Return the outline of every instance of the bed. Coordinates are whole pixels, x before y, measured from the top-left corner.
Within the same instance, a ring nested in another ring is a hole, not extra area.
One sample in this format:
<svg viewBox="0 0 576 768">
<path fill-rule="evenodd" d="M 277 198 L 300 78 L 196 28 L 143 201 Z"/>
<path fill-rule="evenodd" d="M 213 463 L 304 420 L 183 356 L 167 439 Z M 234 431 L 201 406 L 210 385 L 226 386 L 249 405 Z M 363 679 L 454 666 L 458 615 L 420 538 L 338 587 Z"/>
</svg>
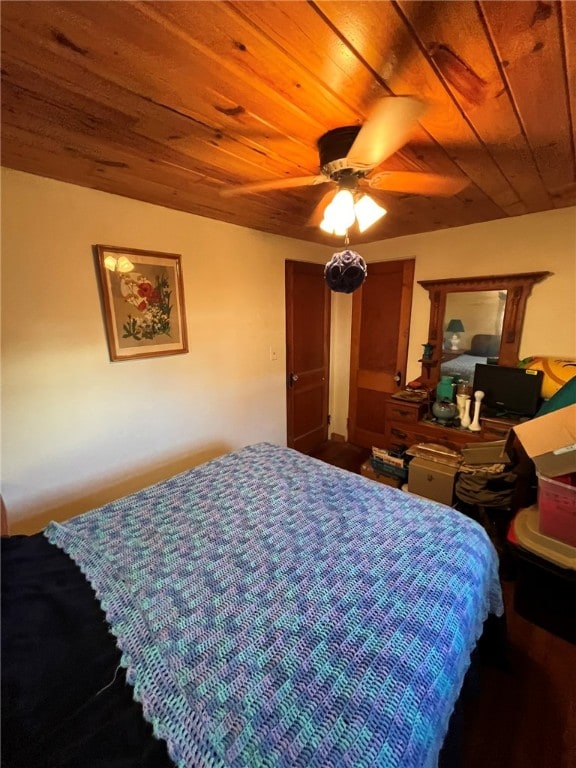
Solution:
<svg viewBox="0 0 576 768">
<path fill-rule="evenodd" d="M 470 350 L 447 360 L 443 360 L 441 364 L 441 374 L 455 377 L 459 379 L 466 379 L 472 382 L 474 378 L 475 367 L 477 363 L 486 364 L 489 359 L 497 359 L 499 352 L 501 340 L 500 335 L 482 334 L 476 334 L 471 338 Z"/>
<path fill-rule="evenodd" d="M 488 618 L 503 615 L 497 556 L 483 528 L 462 514 L 282 447 L 263 443 L 249 446 L 61 524 L 52 522 L 40 535 L 3 539 L 3 764 L 9 768 L 93 766 L 121 768 L 210 767 L 436 767 L 471 660 Z"/>
</svg>

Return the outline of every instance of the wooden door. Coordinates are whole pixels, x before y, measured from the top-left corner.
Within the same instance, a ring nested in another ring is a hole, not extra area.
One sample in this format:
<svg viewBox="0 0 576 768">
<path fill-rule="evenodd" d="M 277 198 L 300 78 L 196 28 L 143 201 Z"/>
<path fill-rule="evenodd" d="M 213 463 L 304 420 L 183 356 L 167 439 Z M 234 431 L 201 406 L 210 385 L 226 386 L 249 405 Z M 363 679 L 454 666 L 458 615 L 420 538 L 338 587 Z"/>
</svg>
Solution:
<svg viewBox="0 0 576 768">
<path fill-rule="evenodd" d="M 287 261 L 285 270 L 286 316 L 287 413 L 287 445 L 307 454 L 312 452 L 328 439 L 328 430 L 330 323 L 331 294 L 324 280 L 324 265 Z"/>
<path fill-rule="evenodd" d="M 362 287 L 353 294 L 348 438 L 352 443 L 366 447 L 385 445 L 385 403 L 389 396 L 405 383 L 415 260 L 411 259 L 368 264 L 367 277 Z"/>
</svg>

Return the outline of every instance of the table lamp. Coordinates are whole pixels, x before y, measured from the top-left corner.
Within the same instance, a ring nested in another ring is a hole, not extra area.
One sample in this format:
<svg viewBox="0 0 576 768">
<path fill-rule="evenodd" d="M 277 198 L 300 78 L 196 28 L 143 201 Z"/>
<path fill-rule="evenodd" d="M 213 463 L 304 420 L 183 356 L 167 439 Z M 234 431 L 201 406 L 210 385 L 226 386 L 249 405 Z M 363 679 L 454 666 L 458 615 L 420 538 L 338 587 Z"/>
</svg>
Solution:
<svg viewBox="0 0 576 768">
<path fill-rule="evenodd" d="M 450 339 L 451 347 L 452 350 L 458 350 L 460 338 L 458 334 L 464 332 L 464 327 L 462 321 L 459 319 L 451 319 L 448 324 L 445 332 L 453 334 Z"/>
</svg>

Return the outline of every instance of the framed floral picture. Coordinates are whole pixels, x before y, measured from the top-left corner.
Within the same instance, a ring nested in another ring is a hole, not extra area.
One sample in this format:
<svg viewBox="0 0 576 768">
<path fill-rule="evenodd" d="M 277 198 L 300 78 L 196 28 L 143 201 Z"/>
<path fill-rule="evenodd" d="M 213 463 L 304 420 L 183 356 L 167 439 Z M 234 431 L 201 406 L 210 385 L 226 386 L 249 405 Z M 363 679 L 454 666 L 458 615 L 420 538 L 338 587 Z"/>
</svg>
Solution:
<svg viewBox="0 0 576 768">
<path fill-rule="evenodd" d="M 110 357 L 113 361 L 183 353 L 188 352 L 188 347 L 180 255 L 102 245 L 96 245 L 106 328 Z"/>
</svg>

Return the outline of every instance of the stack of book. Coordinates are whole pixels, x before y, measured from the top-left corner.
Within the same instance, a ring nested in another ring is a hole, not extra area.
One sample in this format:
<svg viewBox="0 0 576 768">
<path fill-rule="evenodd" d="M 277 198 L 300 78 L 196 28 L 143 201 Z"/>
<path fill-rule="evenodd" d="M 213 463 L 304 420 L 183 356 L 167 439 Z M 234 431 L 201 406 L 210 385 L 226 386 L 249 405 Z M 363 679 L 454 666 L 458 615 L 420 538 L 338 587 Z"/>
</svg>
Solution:
<svg viewBox="0 0 576 768">
<path fill-rule="evenodd" d="M 370 462 L 375 472 L 381 474 L 396 478 L 403 481 L 407 480 L 408 474 L 408 469 L 405 461 L 403 457 L 381 448 L 373 447 Z"/>
</svg>

